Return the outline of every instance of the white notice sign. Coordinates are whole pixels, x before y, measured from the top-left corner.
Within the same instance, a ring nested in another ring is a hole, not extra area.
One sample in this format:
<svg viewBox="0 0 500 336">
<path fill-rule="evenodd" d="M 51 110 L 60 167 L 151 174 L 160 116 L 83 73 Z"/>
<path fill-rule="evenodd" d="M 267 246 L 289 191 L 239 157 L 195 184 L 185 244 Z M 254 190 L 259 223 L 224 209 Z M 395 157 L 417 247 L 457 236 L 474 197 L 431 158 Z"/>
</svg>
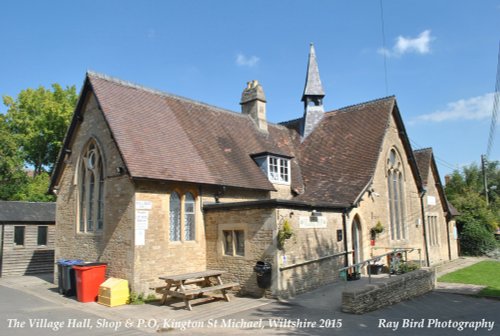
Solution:
<svg viewBox="0 0 500 336">
<path fill-rule="evenodd" d="M 315 217 L 304 216 L 300 216 L 299 221 L 299 227 L 302 228 L 326 228 L 327 226 L 327 222 L 326 217 L 321 216 Z"/>
<path fill-rule="evenodd" d="M 137 229 L 135 231 L 135 245 L 137 246 L 141 246 L 145 245 L 145 230 L 141 230 Z"/>
<path fill-rule="evenodd" d="M 151 210 L 152 208 L 152 202 L 150 201 L 145 201 L 137 200 L 135 203 L 136 210 Z"/>
<path fill-rule="evenodd" d="M 135 228 L 138 230 L 144 230 L 148 229 L 148 224 L 149 212 L 144 210 L 136 210 L 135 219 Z"/>
<path fill-rule="evenodd" d="M 430 205 L 436 205 L 436 198 L 433 196 L 427 196 L 427 204 Z"/>
</svg>

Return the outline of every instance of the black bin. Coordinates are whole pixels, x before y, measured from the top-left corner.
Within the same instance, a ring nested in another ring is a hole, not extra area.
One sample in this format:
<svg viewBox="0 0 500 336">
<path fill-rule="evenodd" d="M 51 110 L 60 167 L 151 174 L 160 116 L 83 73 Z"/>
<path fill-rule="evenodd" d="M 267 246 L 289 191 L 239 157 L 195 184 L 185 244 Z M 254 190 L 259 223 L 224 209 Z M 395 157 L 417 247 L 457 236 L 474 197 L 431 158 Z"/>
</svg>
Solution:
<svg viewBox="0 0 500 336">
<path fill-rule="evenodd" d="M 270 263 L 262 261 L 257 261 L 256 265 L 254 266 L 254 270 L 256 273 L 257 279 L 257 283 L 259 287 L 264 289 L 269 288 L 271 287 L 272 273 L 272 266 Z"/>
<path fill-rule="evenodd" d="M 72 267 L 75 265 L 79 265 L 84 264 L 84 260 L 76 259 L 73 260 L 69 259 L 61 259 L 57 261 L 58 269 L 58 289 L 59 293 L 68 296 L 74 296 L 76 293 L 76 281 L 75 272 Z"/>
</svg>

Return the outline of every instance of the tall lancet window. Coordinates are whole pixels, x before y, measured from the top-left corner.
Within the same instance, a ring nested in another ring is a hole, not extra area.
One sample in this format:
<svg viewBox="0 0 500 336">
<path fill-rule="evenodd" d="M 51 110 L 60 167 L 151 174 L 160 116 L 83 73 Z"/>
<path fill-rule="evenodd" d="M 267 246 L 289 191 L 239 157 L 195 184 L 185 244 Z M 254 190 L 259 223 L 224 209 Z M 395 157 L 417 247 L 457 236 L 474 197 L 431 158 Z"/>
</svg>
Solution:
<svg viewBox="0 0 500 336">
<path fill-rule="evenodd" d="M 86 146 L 79 161 L 79 177 L 78 181 L 79 189 L 79 223 L 78 232 L 91 232 L 102 231 L 104 224 L 104 170 L 102 157 L 95 140 L 91 140 Z"/>
<path fill-rule="evenodd" d="M 170 241 L 181 241 L 181 204 L 179 195 L 175 192 L 172 192 L 170 196 Z"/>
<path fill-rule="evenodd" d="M 389 199 L 390 229 L 391 240 L 401 240 L 406 239 L 405 214 L 405 206 L 404 179 L 402 161 L 395 149 L 391 149 L 387 161 L 388 201 Z"/>
<path fill-rule="evenodd" d="M 186 241 L 195 240 L 195 200 L 192 194 L 188 192 L 185 194 L 184 207 L 184 218 L 185 238 Z"/>
</svg>

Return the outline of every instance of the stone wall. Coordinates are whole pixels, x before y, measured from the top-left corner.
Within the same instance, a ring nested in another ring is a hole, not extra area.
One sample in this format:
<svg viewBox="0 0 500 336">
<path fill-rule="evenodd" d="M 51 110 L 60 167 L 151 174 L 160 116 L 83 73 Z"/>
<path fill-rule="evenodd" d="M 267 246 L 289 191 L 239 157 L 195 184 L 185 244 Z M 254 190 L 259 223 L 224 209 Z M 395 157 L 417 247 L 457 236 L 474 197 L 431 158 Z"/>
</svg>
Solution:
<svg viewBox="0 0 500 336">
<path fill-rule="evenodd" d="M 357 217 L 361 225 L 361 259 L 365 260 L 388 252 L 395 247 L 410 248 L 420 248 L 422 252 L 422 258 L 425 258 L 424 251 L 421 205 L 418 188 L 408 159 L 410 153 L 406 153 L 395 119 L 392 116 L 382 146 L 371 186 L 373 193 L 366 192 L 363 196 L 358 208 L 354 208 L 349 214 L 347 232 L 349 242 L 351 242 L 352 225 Z M 402 161 L 400 169 L 404 175 L 404 217 L 405 239 L 391 239 L 391 230 L 387 169 L 387 161 L 390 151 L 393 147 L 399 154 Z M 369 230 L 379 222 L 384 226 L 384 231 L 377 235 L 374 248 L 370 244 L 371 236 Z M 415 253 L 411 258 L 418 259 L 418 253 Z"/>
<path fill-rule="evenodd" d="M 144 243 L 135 240 L 134 281 L 134 289 L 138 292 L 149 292 L 149 288 L 164 285 L 163 281 L 159 279 L 160 275 L 177 274 L 202 271 L 206 269 L 206 262 L 205 233 L 200 202 L 199 190 L 196 186 L 187 184 L 163 183 L 142 183 L 137 186 L 135 197 L 137 202 L 150 202 L 151 208 L 143 211 L 148 211 L 148 226 L 145 230 Z M 169 218 L 170 206 L 170 195 L 173 191 L 177 192 L 181 200 L 181 241 L 170 241 L 170 222 Z M 191 193 L 195 199 L 195 240 L 186 240 L 185 234 L 184 207 L 184 199 L 187 192 Z"/>
<path fill-rule="evenodd" d="M 125 166 L 123 162 L 94 96 L 90 95 L 86 101 L 83 116 L 83 120 L 76 129 L 71 146 L 71 154 L 64 159 L 64 169 L 58 182 L 56 221 L 55 259 L 82 259 L 86 261 L 108 262 L 107 275 L 126 279 L 132 283 L 132 270 L 134 257 L 133 240 L 134 202 L 134 186 L 127 175 L 116 175 L 116 168 Z M 104 189 L 104 227 L 102 231 L 87 233 L 78 232 L 78 189 L 76 172 L 80 156 L 84 147 L 92 137 L 96 141 L 105 162 L 104 169 L 105 180 Z"/>
<path fill-rule="evenodd" d="M 382 308 L 408 299 L 422 295 L 434 289 L 435 285 L 435 271 L 430 269 L 421 269 L 415 271 L 392 277 L 385 283 L 369 284 L 359 288 L 347 289 L 342 294 L 342 311 L 347 313 L 362 314 Z"/>
<path fill-rule="evenodd" d="M 457 241 L 454 237 L 451 225 L 448 224 L 444 213 L 442 201 L 440 197 L 438 189 L 436 185 L 437 182 L 431 166 L 427 178 L 427 191 L 424 197 L 424 204 L 427 241 L 429 252 L 429 257 L 431 265 L 438 264 L 450 260 L 448 241 L 448 234 L 450 239 L 451 251 L 453 254 L 453 250 L 457 251 Z M 433 230 L 429 222 L 429 216 L 435 217 L 437 222 L 437 230 Z M 431 240 L 431 235 L 434 235 L 437 234 L 437 243 L 432 241 Z"/>
<path fill-rule="evenodd" d="M 276 242 L 274 238 L 276 234 L 276 217 L 274 209 L 243 209 L 241 210 L 210 210 L 205 213 L 206 238 L 207 250 L 207 267 L 210 269 L 219 269 L 229 272 L 224 275 L 225 281 L 235 281 L 240 283 L 241 287 L 241 293 L 259 297 L 266 295 L 265 291 L 257 286 L 256 274 L 253 269 L 257 261 L 265 261 L 270 262 L 273 266 L 273 280 L 277 276 L 276 262 L 275 258 L 277 249 Z M 244 256 L 233 256 L 225 255 L 224 250 L 224 241 L 223 230 L 243 230 L 245 237 L 245 251 Z M 273 287 L 268 291 L 267 295 L 273 291 L 275 286 L 273 281 Z"/>
<path fill-rule="evenodd" d="M 311 222 L 311 211 L 307 211 L 283 209 L 277 209 L 278 228 L 281 229 L 286 219 L 291 226 L 293 233 L 292 237 L 285 241 L 283 249 L 278 251 L 277 262 L 280 268 L 277 287 L 274 294 L 281 297 L 288 297 L 314 289 L 326 284 L 334 282 L 338 277 L 338 269 L 344 266 L 345 259 L 344 250 L 343 231 L 341 242 L 337 238 L 337 230 L 343 230 L 342 224 L 342 214 L 333 212 L 322 212 L 318 222 Z"/>
</svg>

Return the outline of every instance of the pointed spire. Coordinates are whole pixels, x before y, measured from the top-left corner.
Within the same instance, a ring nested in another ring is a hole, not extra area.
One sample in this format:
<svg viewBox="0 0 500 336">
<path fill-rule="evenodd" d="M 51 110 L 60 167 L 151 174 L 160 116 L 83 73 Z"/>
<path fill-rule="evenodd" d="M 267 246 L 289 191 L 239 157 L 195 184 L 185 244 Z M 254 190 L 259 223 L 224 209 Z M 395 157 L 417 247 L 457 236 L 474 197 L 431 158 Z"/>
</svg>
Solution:
<svg viewBox="0 0 500 336">
<path fill-rule="evenodd" d="M 304 91 L 302 98 L 302 101 L 306 102 L 307 96 L 325 97 L 325 96 L 319 74 L 318 64 L 317 64 L 315 51 L 313 43 L 310 43 L 310 48 L 307 71 L 306 80 Z"/>
<path fill-rule="evenodd" d="M 315 51 L 313 44 L 311 42 L 306 77 L 306 82 L 302 99 L 304 103 L 304 116 L 303 118 L 301 135 L 303 140 L 311 133 L 324 116 L 323 97 L 325 96 L 319 74 Z"/>
</svg>

